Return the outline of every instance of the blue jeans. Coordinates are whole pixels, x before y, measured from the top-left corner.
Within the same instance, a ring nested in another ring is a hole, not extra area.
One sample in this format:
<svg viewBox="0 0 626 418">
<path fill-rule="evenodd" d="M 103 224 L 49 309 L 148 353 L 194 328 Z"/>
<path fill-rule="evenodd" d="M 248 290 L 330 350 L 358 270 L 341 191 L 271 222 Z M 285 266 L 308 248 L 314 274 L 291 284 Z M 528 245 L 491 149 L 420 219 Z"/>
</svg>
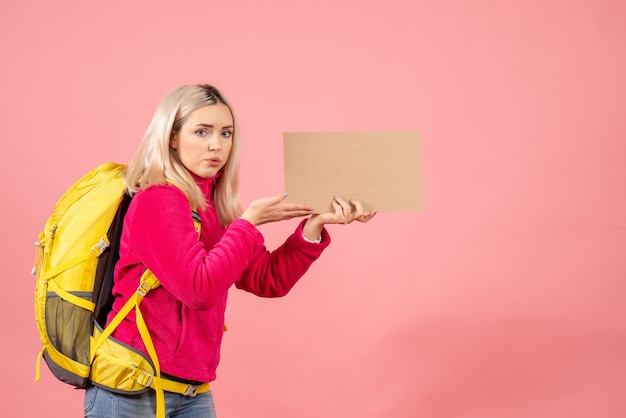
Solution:
<svg viewBox="0 0 626 418">
<path fill-rule="evenodd" d="M 154 418 L 156 414 L 156 395 L 153 389 L 138 395 L 124 395 L 111 392 L 95 386 L 92 386 L 86 390 L 84 402 L 84 416 L 92 418 Z M 214 404 L 212 395 L 210 391 L 192 397 L 170 392 L 165 392 L 165 406 L 167 418 L 216 418 Z"/>
</svg>

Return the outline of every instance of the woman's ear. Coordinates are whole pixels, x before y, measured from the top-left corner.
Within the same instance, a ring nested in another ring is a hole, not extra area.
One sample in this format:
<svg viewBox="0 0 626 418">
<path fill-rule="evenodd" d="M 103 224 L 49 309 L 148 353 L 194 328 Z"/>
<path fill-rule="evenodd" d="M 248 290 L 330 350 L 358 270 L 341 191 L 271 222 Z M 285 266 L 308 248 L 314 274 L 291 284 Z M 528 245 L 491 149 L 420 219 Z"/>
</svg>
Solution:
<svg viewBox="0 0 626 418">
<path fill-rule="evenodd" d="M 178 146 L 178 138 L 176 134 L 172 134 L 170 138 L 170 148 L 176 150 Z"/>
</svg>

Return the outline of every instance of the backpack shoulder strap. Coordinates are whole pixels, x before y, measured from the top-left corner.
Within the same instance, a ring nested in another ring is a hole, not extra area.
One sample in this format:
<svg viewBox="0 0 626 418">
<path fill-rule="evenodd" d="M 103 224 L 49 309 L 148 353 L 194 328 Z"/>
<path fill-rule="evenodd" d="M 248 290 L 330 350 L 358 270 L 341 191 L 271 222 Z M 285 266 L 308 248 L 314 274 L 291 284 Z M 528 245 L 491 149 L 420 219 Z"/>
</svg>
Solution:
<svg viewBox="0 0 626 418">
<path fill-rule="evenodd" d="M 192 217 L 194 224 L 195 229 L 198 234 L 198 239 L 200 239 L 201 232 L 201 228 L 202 222 L 200 217 L 197 211 L 196 210 L 192 210 Z"/>
</svg>

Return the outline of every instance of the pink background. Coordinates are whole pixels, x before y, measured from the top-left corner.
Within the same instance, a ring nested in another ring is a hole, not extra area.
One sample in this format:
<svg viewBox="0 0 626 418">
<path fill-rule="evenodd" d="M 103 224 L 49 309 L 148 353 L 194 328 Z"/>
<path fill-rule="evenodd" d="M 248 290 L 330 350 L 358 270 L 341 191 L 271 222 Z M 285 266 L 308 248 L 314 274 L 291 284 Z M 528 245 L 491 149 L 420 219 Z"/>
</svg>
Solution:
<svg viewBox="0 0 626 418">
<path fill-rule="evenodd" d="M 40 384 L 33 383 L 35 360 L 39 347 L 32 306 L 34 280 L 29 274 L 36 238 L 59 195 L 86 171 L 104 161 L 128 162 L 160 98 L 176 84 L 209 81 L 223 90 L 238 112 L 243 142 L 243 201 L 282 192 L 282 132 L 418 129 L 423 140 L 424 211 L 413 213 L 382 213 L 370 224 L 331 228 L 334 244 L 286 299 L 264 300 L 232 291 L 222 361 L 213 389 L 220 418 L 235 417 L 617 417 L 626 416 L 626 254 L 626 121 L 626 3 L 620 0 L 466 1 L 200 1 L 61 1 L 2 1 L 0 105 L 4 130 L 0 169 L 4 193 L 0 243 L 3 295 L 0 305 L 2 416 L 76 417 L 82 414 L 82 394 L 55 380 L 45 369 Z M 276 247 L 295 224 L 263 226 L 269 247 Z"/>
</svg>

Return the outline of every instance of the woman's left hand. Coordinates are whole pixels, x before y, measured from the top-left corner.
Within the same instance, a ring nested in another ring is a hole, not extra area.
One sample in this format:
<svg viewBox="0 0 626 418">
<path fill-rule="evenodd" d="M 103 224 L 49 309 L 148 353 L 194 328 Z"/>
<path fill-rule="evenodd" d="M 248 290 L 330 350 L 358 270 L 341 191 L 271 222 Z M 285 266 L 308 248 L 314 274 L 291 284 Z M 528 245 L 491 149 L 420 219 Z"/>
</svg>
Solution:
<svg viewBox="0 0 626 418">
<path fill-rule="evenodd" d="M 375 211 L 369 212 L 364 212 L 362 203 L 356 200 L 347 201 L 336 195 L 331 203 L 334 209 L 334 212 L 315 215 L 325 224 L 349 224 L 354 221 L 367 222 L 373 218 L 376 213 Z"/>
<path fill-rule="evenodd" d="M 320 236 L 323 226 L 327 224 L 349 224 L 355 221 L 365 223 L 369 221 L 376 215 L 376 211 L 365 212 L 361 202 L 353 199 L 347 201 L 336 195 L 332 202 L 333 212 L 317 214 L 311 216 L 304 226 L 303 232 L 306 238 L 313 240 Z"/>
</svg>

